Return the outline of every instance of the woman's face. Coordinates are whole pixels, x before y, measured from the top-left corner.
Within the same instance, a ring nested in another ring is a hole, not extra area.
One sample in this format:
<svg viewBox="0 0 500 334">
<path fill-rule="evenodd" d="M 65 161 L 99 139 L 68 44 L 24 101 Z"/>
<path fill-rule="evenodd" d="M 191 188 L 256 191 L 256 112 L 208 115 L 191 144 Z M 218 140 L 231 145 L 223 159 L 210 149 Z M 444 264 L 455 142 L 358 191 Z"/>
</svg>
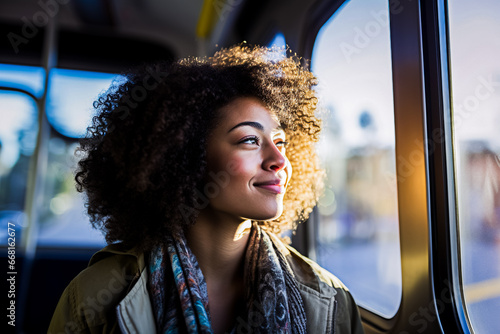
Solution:
<svg viewBox="0 0 500 334">
<path fill-rule="evenodd" d="M 227 214 L 238 219 L 269 220 L 280 216 L 283 210 L 283 197 L 289 180 L 291 176 L 291 166 L 285 154 L 286 137 L 278 122 L 258 99 L 245 97 L 238 98 L 219 110 L 219 122 L 208 138 L 207 145 L 207 164 L 209 177 L 203 193 L 210 201 L 211 208 L 219 212 Z"/>
</svg>

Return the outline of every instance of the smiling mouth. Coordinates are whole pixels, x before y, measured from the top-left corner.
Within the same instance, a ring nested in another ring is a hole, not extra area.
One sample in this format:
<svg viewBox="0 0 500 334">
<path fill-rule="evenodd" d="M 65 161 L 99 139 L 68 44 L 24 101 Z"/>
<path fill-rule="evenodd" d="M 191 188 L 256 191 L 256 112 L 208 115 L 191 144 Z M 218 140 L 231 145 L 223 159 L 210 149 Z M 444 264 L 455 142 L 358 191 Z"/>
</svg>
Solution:
<svg viewBox="0 0 500 334">
<path fill-rule="evenodd" d="M 261 188 L 270 192 L 277 194 L 281 194 L 285 192 L 285 189 L 284 185 L 276 184 L 257 184 L 259 185 L 255 185 L 255 187 Z"/>
</svg>

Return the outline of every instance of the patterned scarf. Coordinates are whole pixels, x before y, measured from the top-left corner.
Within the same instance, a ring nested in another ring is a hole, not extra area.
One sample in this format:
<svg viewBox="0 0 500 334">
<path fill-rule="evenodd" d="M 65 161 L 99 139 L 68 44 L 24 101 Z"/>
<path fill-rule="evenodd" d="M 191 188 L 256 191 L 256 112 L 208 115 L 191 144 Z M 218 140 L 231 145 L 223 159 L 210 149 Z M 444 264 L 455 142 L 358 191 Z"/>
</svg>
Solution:
<svg viewBox="0 0 500 334">
<path fill-rule="evenodd" d="M 246 319 L 239 319 L 231 333 L 243 332 L 248 333 L 306 333 L 306 317 L 301 296 L 291 270 L 283 255 L 278 251 L 265 231 L 254 222 L 250 233 L 245 262 L 245 285 L 247 289 L 247 306 Z M 153 250 L 150 254 L 148 288 L 151 297 L 158 333 L 213 333 L 210 319 L 207 286 L 197 260 L 187 245 L 185 237 L 176 239 L 168 238 L 165 244 Z"/>
</svg>

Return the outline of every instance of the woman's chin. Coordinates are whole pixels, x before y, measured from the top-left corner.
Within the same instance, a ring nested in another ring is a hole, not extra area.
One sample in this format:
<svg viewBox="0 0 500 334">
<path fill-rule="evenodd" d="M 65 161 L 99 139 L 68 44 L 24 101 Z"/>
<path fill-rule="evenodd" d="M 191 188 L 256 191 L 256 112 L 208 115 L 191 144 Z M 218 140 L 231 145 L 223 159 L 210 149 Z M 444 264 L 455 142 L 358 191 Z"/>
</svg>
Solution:
<svg viewBox="0 0 500 334">
<path fill-rule="evenodd" d="M 259 214 L 253 215 L 253 218 L 246 218 L 249 219 L 259 221 L 264 221 L 273 220 L 278 218 L 282 215 L 283 211 L 282 205 L 279 209 L 269 210 L 265 212 L 259 212 Z"/>
</svg>

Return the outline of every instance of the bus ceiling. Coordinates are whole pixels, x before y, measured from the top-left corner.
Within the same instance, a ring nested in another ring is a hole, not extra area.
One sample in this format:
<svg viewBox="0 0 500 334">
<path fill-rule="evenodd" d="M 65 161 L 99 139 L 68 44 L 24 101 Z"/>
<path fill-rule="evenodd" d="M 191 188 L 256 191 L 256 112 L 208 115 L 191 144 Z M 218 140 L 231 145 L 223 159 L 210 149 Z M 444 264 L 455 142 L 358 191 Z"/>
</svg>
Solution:
<svg viewBox="0 0 500 334">
<path fill-rule="evenodd" d="M 287 42 L 294 51 L 301 51 L 297 37 L 310 7 L 323 1 L 304 2 L 300 0 L 290 0 L 285 5 L 282 1 L 246 0 L 87 0 L 0 0 L 0 34 L 5 37 L 0 44 L 0 63 L 13 63 L 22 65 L 41 66 L 42 62 L 44 34 L 50 19 L 55 20 L 57 51 L 57 67 L 64 68 L 105 72 L 119 72 L 131 66 L 160 59 L 167 60 L 190 56 L 201 56 L 213 53 L 218 48 L 246 41 L 250 43 L 266 44 L 279 32 L 290 32 Z"/>
<path fill-rule="evenodd" d="M 193 0 L 188 1 L 174 0 L 147 0 L 143 1 L 123 0 L 24 0 L 12 1 L 0 0 L 0 34 L 5 37 L 0 45 L 0 62 L 36 66 L 42 66 L 43 42 L 49 19 L 56 20 L 57 60 L 57 67 L 74 69 L 115 72 L 146 61 L 169 60 L 190 55 L 199 55 L 195 39 L 208 37 L 212 32 L 218 15 L 223 8 L 220 4 L 213 1 Z"/>
</svg>

